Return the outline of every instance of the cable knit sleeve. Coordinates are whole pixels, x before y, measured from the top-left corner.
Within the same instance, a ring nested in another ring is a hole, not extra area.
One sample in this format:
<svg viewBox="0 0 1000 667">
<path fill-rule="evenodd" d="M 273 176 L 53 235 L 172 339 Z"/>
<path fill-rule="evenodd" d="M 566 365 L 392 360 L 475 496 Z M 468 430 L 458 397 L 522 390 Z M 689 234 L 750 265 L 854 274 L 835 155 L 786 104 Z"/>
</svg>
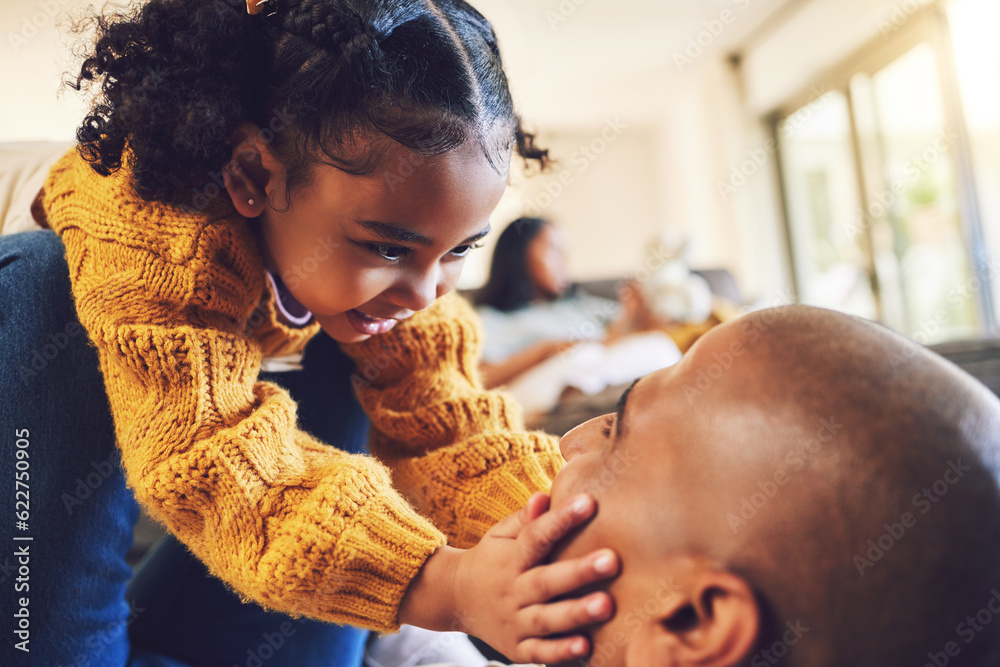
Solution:
<svg viewBox="0 0 1000 667">
<path fill-rule="evenodd" d="M 539 432 L 525 432 L 520 409 L 510 396 L 483 389 L 477 372 L 481 337 L 476 314 L 469 304 L 456 294 L 442 297 L 430 308 L 397 325 L 392 331 L 359 343 L 341 346 L 355 361 L 358 369 L 353 379 L 360 401 L 373 422 L 369 450 L 392 469 L 396 488 L 448 535 L 450 543 L 459 547 L 471 547 L 499 520 L 522 507 L 533 492 L 549 490 L 553 478 L 563 463 L 555 437 Z"/>
<path fill-rule="evenodd" d="M 55 166 L 45 186 L 44 204 L 51 226 L 64 239 L 79 318 L 97 349 L 128 482 L 144 507 L 184 543 L 215 574 L 245 598 L 280 612 L 382 630 L 394 630 L 400 601 L 422 564 L 446 538 L 392 489 L 389 471 L 372 457 L 347 454 L 318 441 L 297 428 L 296 406 L 287 392 L 273 383 L 257 381 L 263 346 L 280 350 L 271 318 L 260 327 L 269 343 L 249 335 L 264 286 L 263 266 L 243 220 L 229 213 L 187 212 L 137 200 L 121 172 L 101 179 L 72 152 Z"/>
</svg>

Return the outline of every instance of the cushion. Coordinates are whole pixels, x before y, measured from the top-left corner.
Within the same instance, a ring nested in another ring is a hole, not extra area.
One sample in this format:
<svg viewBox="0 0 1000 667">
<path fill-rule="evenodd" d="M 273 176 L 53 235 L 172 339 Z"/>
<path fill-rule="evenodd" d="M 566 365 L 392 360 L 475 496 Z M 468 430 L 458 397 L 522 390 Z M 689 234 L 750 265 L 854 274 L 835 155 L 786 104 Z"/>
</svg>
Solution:
<svg viewBox="0 0 1000 667">
<path fill-rule="evenodd" d="M 74 144 L 70 142 L 26 142 L 24 143 L 0 143 L 0 234 L 6 235 L 40 228 L 31 215 L 30 206 L 41 187 L 51 165 L 61 157 Z"/>
</svg>

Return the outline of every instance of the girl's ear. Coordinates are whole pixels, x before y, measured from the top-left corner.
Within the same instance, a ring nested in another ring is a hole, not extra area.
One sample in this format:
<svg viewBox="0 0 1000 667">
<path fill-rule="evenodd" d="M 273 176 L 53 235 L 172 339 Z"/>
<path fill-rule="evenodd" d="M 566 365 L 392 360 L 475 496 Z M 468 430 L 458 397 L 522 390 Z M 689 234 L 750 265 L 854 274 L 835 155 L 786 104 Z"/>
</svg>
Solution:
<svg viewBox="0 0 1000 667">
<path fill-rule="evenodd" d="M 684 591 L 678 592 L 647 626 L 637 639 L 642 646 L 629 647 L 644 657 L 643 664 L 659 667 L 675 667 L 697 665 L 701 667 L 727 667 L 744 663 L 757 641 L 760 623 L 759 608 L 751 587 L 744 579 L 726 571 L 699 568 L 691 577 Z"/>
<path fill-rule="evenodd" d="M 223 167 L 223 181 L 236 210 L 244 217 L 251 218 L 259 216 L 266 209 L 269 186 L 273 189 L 275 178 L 280 170 L 280 164 L 272 153 L 259 127 L 252 122 L 246 121 L 237 126 L 230 140 L 233 150 L 230 161 Z"/>
</svg>

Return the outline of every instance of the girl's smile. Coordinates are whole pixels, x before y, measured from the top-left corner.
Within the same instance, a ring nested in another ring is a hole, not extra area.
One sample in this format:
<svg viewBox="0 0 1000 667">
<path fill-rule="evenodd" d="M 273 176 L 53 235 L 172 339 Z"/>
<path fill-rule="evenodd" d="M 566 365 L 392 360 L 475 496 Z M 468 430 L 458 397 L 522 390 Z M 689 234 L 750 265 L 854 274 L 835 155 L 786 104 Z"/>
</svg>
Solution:
<svg viewBox="0 0 1000 667">
<path fill-rule="evenodd" d="M 388 318 L 379 318 L 371 317 L 354 308 L 346 312 L 345 316 L 348 321 L 360 334 L 368 336 L 377 335 L 385 333 L 392 329 L 398 321 L 406 317 Z"/>
</svg>

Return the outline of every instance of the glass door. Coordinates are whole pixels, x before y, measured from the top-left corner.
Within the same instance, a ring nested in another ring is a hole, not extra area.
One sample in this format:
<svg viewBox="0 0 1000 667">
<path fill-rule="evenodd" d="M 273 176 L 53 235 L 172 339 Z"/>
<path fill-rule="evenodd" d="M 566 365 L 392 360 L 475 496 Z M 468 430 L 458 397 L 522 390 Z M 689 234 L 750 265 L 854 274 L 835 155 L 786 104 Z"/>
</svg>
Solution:
<svg viewBox="0 0 1000 667">
<path fill-rule="evenodd" d="M 852 142 L 850 111 L 847 98 L 841 91 L 830 91 L 780 122 L 777 129 L 782 162 L 783 181 L 788 216 L 791 222 L 790 238 L 796 271 L 800 302 L 838 310 L 873 319 L 878 317 L 868 254 L 864 251 L 864 230 L 859 227 L 858 214 L 860 207 Z"/>
<path fill-rule="evenodd" d="M 775 127 L 779 145 L 786 216 L 800 301 L 876 319 L 924 344 L 978 336 L 994 327 L 991 264 L 984 249 L 989 247 L 981 225 L 959 84 L 965 81 L 957 72 L 945 13 L 928 13 L 906 36 L 891 44 L 872 46 L 831 78 L 831 90 L 823 97 L 783 115 Z M 973 126 L 987 142 L 997 135 L 1000 124 L 993 119 Z M 980 102 L 976 109 L 996 106 L 995 97 Z M 996 160 L 979 152 L 978 163 Z M 990 239 L 1000 249 L 1000 232 Z"/>
<path fill-rule="evenodd" d="M 974 336 L 977 330 L 976 300 L 960 296 L 973 274 L 959 211 L 955 148 L 962 135 L 946 118 L 937 59 L 932 45 L 923 42 L 890 64 L 870 74 L 862 71 L 852 78 L 850 86 L 857 121 L 865 198 L 865 219 L 870 228 L 873 262 L 878 276 L 886 323 L 926 343 Z"/>
</svg>

